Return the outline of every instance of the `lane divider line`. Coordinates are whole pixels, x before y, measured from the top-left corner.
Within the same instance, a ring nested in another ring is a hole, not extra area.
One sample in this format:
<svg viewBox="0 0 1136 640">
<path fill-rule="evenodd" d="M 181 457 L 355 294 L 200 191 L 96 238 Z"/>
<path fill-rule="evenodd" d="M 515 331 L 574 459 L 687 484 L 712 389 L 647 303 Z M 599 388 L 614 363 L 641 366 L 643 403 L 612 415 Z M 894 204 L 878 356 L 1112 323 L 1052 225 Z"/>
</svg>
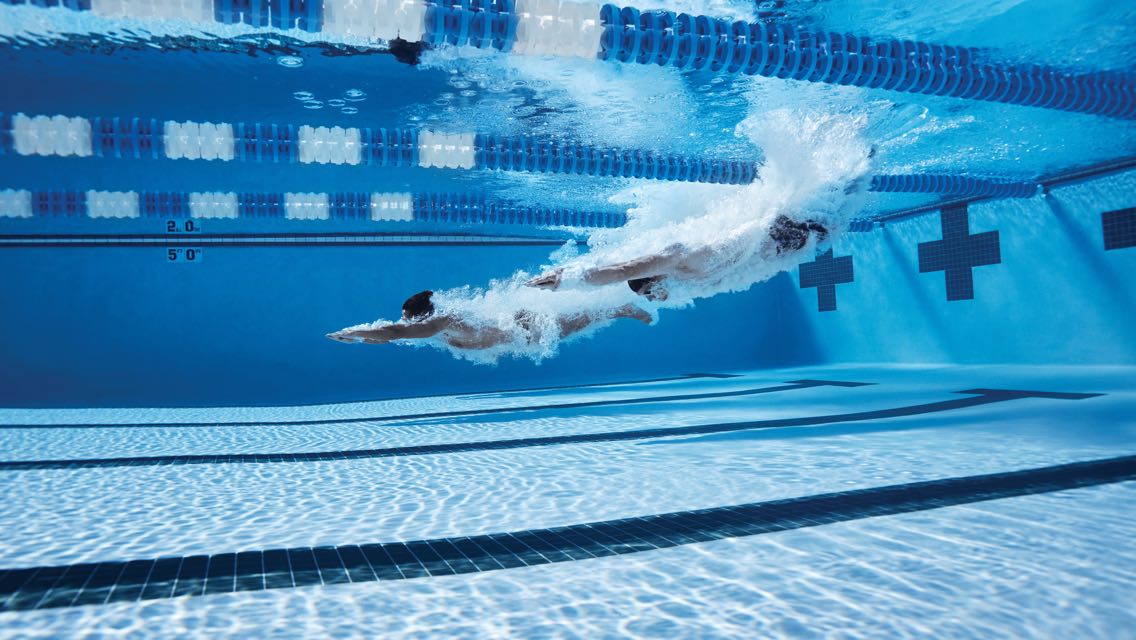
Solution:
<svg viewBox="0 0 1136 640">
<path fill-rule="evenodd" d="M 21 611 L 275 589 L 409 579 L 473 573 L 615 556 L 851 521 L 1136 480 L 1136 456 L 1125 456 L 1031 469 L 893 485 L 769 501 L 539 529 L 415 541 L 263 550 L 9 569 L 0 573 L 0 611 Z"/>
<path fill-rule="evenodd" d="M 261 464 L 350 460 L 490 451 L 575 444 L 630 441 L 690 436 L 775 428 L 804 427 L 906 417 L 957 410 L 1028 398 L 1080 400 L 1096 397 L 1104 394 L 981 389 L 957 392 L 971 397 L 887 409 L 807 417 L 737 422 L 552 436 L 531 437 L 491 441 L 479 441 L 337 451 L 286 453 L 211 454 L 144 456 L 110 458 L 12 461 L 0 462 L 0 471 L 58 470 L 76 470 L 93 468 L 204 464 Z"/>
</svg>

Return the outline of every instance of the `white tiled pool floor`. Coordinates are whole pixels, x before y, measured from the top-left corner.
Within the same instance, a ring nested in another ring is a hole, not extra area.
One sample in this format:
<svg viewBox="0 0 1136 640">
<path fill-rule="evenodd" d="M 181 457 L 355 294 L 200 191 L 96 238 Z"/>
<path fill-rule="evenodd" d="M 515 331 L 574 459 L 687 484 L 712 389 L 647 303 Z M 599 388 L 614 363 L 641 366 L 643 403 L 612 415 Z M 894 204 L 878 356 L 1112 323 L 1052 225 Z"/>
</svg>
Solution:
<svg viewBox="0 0 1136 640">
<path fill-rule="evenodd" d="M 1136 455 L 1136 370 L 1116 367 L 862 367 L 751 371 L 735 378 L 705 378 L 525 393 L 272 409 L 0 411 L 0 478 L 6 499 L 0 503 L 0 570 L 268 550 L 396 542 L 522 531 L 1052 466 Z M 91 630 L 106 636 L 162 636 L 206 630 L 208 636 L 522 636 L 756 637 L 760 636 L 1119 637 L 1136 628 L 1126 597 L 1136 586 L 1136 482 L 1119 482 L 876 517 L 858 517 L 817 526 L 687 544 L 638 553 L 484 572 L 0 613 L 0 636 L 60 637 Z M 493 448 L 504 441 L 709 425 L 733 425 L 711 434 L 565 441 Z M 952 404 L 976 388 L 1104 395 L 1082 399 L 1007 397 L 965 407 Z M 381 421 L 373 417 L 519 407 L 519 411 Z M 185 464 L 183 457 L 265 453 L 267 460 Z M 388 452 L 346 459 L 302 459 L 313 452 L 353 455 L 378 449 Z M 868 386 L 785 386 L 799 380 L 874 383 Z M 436 448 L 457 443 L 472 445 L 461 452 Z M 906 417 L 891 410 L 915 406 Z M 18 460 L 32 468 L 3 467 Z M 147 426 L 76 426 L 124 423 Z"/>
</svg>

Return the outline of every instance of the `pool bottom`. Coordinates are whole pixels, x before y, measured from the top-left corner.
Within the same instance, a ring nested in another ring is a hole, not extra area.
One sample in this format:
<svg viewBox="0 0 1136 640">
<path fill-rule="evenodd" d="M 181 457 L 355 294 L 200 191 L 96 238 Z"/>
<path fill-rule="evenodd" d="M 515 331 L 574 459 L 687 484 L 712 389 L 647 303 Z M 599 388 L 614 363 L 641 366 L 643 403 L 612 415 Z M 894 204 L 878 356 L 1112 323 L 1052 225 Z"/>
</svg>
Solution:
<svg viewBox="0 0 1136 640">
<path fill-rule="evenodd" d="M 343 585 L 0 614 L 0 630 L 11 637 L 46 638 L 81 636 L 84 632 L 131 637 L 542 637 L 817 637 L 838 634 L 848 637 L 1117 637 L 1136 622 L 1128 602 L 1136 551 L 1130 541 L 1131 519 L 1121 516 L 1136 509 L 1136 484 L 1127 483 L 843 523 L 750 538 L 731 539 L 630 556 L 460 576 L 353 585 Z"/>
<path fill-rule="evenodd" d="M 172 557 L 0 571 L 0 610 L 18 611 L 288 588 L 448 576 L 593 559 L 825 525 L 852 520 L 944 508 L 950 506 L 1136 480 L 1136 455 L 1034 469 L 839 492 L 807 497 L 536 530 L 423 541 L 252 551 L 204 556 Z"/>
<path fill-rule="evenodd" d="M 1058 608 L 1083 625 L 1075 636 L 1112 636 L 1133 622 L 1116 601 L 1132 584 L 1132 546 L 1127 540 L 1136 436 L 1130 368 L 905 368 L 860 367 L 751 372 L 737 378 L 690 380 L 510 395 L 414 401 L 423 417 L 446 407 L 473 414 L 409 418 L 400 404 L 327 407 L 344 422 L 280 426 L 291 417 L 286 409 L 235 426 L 219 409 L 213 425 L 79 426 L 56 411 L 38 418 L 60 424 L 0 430 L 9 458 L 34 463 L 38 454 L 80 459 L 136 449 L 170 456 L 223 450 L 342 449 L 377 438 L 396 447 L 591 433 L 639 433 L 632 440 L 570 442 L 497 451 L 428 452 L 406 457 L 85 468 L 0 469 L 14 481 L 3 521 L 22 523 L 6 531 L 2 568 L 59 567 L 37 578 L 51 587 L 26 597 L 62 609 L 0 613 L 0 627 L 20 636 L 41 627 L 60 636 L 107 624 L 136 631 L 131 615 L 155 616 L 188 634 L 226 635 L 210 626 L 220 620 L 255 635 L 639 635 L 742 635 L 747 624 L 768 634 L 813 636 L 844 629 L 851 635 L 968 635 L 939 605 L 952 602 L 957 618 L 990 635 L 1037 635 L 1048 629 L 1036 607 Z M 368 542 L 410 551 L 416 562 L 396 565 L 397 581 L 368 578 L 351 554 Z M 199 580 L 186 571 L 187 598 L 133 602 L 181 582 L 156 579 L 157 565 L 138 561 L 158 557 L 202 563 Z M 522 544 L 515 568 L 486 571 L 504 555 L 470 556 L 468 543 L 505 531 Z M 879 414 L 897 407 L 948 404 L 976 389 L 1033 390 L 994 402 L 899 415 Z M 986 591 L 974 592 L 977 578 L 960 576 L 971 552 L 980 558 L 1001 553 Z M 305 550 L 311 563 L 289 558 L 289 585 L 267 569 L 271 549 Z M 105 590 L 91 581 L 68 593 L 84 562 L 118 571 Z M 804 379 L 868 382 L 866 386 L 815 386 L 758 394 L 744 392 Z M 768 427 L 697 435 L 686 428 L 747 420 Z M 789 548 L 813 535 L 833 543 L 775 557 L 749 549 Z M 926 536 L 951 543 L 944 556 L 908 557 Z M 860 542 L 847 532 L 897 529 L 885 542 Z M 258 587 L 241 570 L 252 557 L 261 561 Z M 1000 601 L 1018 610 L 991 617 L 988 604 Z M 351 422 L 359 412 L 398 419 Z M 248 621 L 230 608 L 236 605 L 259 612 Z M 1069 538 L 1071 558 L 1058 557 L 1062 538 Z M 971 524 L 973 513 L 989 514 L 992 523 Z M 454 546 L 416 545 L 414 541 L 441 539 Z M 842 423 L 830 417 L 858 413 L 868 416 Z M 624 528 L 584 524 L 623 519 Z M 265 588 L 263 593 L 222 593 L 241 588 Z M 440 561 L 420 554 L 445 547 Z M 1050 504 L 1048 508 L 1018 510 L 1018 504 Z M 294 624 L 272 630 L 278 615 Z M 1113 496 L 1099 505 L 1081 496 Z M 464 562 L 476 569 L 457 576 Z"/>
</svg>

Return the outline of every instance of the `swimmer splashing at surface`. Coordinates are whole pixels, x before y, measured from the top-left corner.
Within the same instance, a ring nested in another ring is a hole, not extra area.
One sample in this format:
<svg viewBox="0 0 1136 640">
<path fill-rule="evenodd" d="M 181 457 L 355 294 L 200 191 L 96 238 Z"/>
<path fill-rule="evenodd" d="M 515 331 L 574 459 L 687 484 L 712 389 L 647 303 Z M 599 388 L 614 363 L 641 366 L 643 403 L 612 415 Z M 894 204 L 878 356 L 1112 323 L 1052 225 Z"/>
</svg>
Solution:
<svg viewBox="0 0 1136 640">
<path fill-rule="evenodd" d="M 714 244 L 693 248 L 676 242 L 658 253 L 622 262 L 583 270 L 579 280 L 588 285 L 599 286 L 625 281 L 633 291 L 651 301 L 666 301 L 669 295 L 666 286 L 668 280 L 697 280 L 712 277 L 709 266 L 719 261 L 720 254 L 728 248 Z M 802 250 L 810 241 L 810 234 L 814 234 L 818 244 L 828 237 L 828 229 L 813 220 L 797 222 L 781 214 L 774 220 L 765 243 L 759 251 L 772 257 L 785 255 Z M 561 285 L 564 274 L 564 268 L 556 268 L 526 282 L 525 286 L 554 290 Z"/>
<path fill-rule="evenodd" d="M 847 222 L 863 202 L 873 148 L 859 137 L 866 125 L 865 118 L 850 116 L 807 116 L 786 112 L 769 112 L 738 127 L 766 152 L 757 182 L 742 186 L 639 183 L 625 191 L 636 201 L 627 226 L 593 232 L 587 253 L 575 256 L 574 242 L 552 256 L 552 266 L 536 277 L 521 271 L 481 289 L 463 288 L 417 294 L 406 301 L 401 321 L 358 325 L 327 335 L 340 342 L 382 344 L 394 341 L 414 341 L 449 350 L 455 357 L 491 364 L 503 356 L 524 357 L 537 361 L 555 355 L 561 341 L 578 337 L 621 318 L 633 318 L 652 325 L 660 309 L 688 307 L 697 299 L 745 289 L 794 267 L 847 228 Z"/>
</svg>

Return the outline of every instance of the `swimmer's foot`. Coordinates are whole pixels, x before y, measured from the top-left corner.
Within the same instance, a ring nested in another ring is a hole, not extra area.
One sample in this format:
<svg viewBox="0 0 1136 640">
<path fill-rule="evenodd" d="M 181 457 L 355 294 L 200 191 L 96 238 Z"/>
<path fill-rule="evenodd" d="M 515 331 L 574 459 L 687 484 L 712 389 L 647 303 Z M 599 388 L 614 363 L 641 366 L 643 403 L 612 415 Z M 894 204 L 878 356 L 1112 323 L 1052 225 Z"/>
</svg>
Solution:
<svg viewBox="0 0 1136 640">
<path fill-rule="evenodd" d="M 563 270 L 561 269 L 555 269 L 529 280 L 524 283 L 526 286 L 551 290 L 555 290 L 560 286 Z"/>
<path fill-rule="evenodd" d="M 621 307 L 616 311 L 615 317 L 631 318 L 639 321 L 647 325 L 651 325 L 654 321 L 653 316 L 646 311 L 634 305 L 629 304 Z"/>
</svg>

